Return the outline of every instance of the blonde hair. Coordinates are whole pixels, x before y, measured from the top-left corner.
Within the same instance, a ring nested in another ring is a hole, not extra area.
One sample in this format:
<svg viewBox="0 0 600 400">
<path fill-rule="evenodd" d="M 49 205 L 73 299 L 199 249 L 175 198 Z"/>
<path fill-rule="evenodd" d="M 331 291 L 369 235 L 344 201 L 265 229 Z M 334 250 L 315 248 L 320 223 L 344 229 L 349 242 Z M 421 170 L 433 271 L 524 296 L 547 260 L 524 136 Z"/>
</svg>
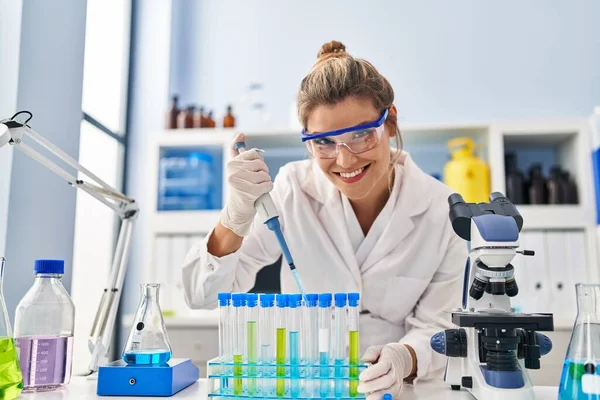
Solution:
<svg viewBox="0 0 600 400">
<path fill-rule="evenodd" d="M 386 78 L 382 76 L 374 66 L 366 60 L 355 58 L 346 52 L 346 47 L 339 41 L 330 41 L 322 46 L 317 55 L 317 61 L 301 83 L 297 98 L 298 118 L 305 129 L 310 113 L 317 107 L 323 105 L 334 105 L 350 97 L 363 100 L 371 101 L 374 108 L 380 112 L 393 105 L 394 97 L 394 90 Z M 388 114 L 386 123 L 390 128 L 395 130 L 396 145 L 398 150 L 391 158 L 392 165 L 396 163 L 402 147 L 402 139 L 396 116 Z"/>
</svg>

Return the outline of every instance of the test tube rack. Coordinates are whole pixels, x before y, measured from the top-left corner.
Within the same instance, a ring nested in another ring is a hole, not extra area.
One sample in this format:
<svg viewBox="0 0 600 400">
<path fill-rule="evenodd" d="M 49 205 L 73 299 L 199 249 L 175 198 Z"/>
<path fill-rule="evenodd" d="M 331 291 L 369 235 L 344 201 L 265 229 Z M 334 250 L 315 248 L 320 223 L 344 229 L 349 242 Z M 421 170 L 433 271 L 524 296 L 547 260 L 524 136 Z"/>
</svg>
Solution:
<svg viewBox="0 0 600 400">
<path fill-rule="evenodd" d="M 264 363 L 250 364 L 246 362 L 241 363 L 225 362 L 217 357 L 207 362 L 208 397 L 214 399 L 241 399 L 254 398 L 280 400 L 311 399 L 330 399 L 345 400 L 364 399 L 365 395 L 361 393 L 350 394 L 350 387 L 358 385 L 358 374 L 368 367 L 364 364 L 355 365 L 349 364 L 347 358 L 343 364 L 331 364 L 327 365 L 301 363 L 297 365 L 286 364 Z M 290 368 L 295 368 L 297 373 L 292 377 Z"/>
</svg>

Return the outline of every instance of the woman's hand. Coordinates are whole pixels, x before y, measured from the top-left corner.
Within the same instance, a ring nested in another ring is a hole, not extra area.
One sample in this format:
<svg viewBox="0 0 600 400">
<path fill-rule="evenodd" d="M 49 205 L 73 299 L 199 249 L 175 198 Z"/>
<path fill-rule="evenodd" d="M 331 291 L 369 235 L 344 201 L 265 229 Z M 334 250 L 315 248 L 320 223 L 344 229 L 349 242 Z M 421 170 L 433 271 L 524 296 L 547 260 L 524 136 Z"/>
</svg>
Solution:
<svg viewBox="0 0 600 400">
<path fill-rule="evenodd" d="M 369 347 L 363 356 L 362 360 L 373 364 L 361 373 L 359 377 L 359 382 L 358 391 L 367 395 L 367 400 L 380 400 L 385 393 L 390 393 L 394 399 L 398 398 L 405 378 L 411 375 L 413 371 L 413 358 L 407 346 L 397 343 L 391 343 L 384 346 L 375 346 Z"/>
<path fill-rule="evenodd" d="M 221 214 L 221 225 L 230 230 L 240 237 L 246 236 L 249 232 L 256 212 L 254 206 L 254 202 L 262 195 L 269 192 L 273 189 L 273 184 L 268 172 L 268 168 L 256 149 L 252 149 L 241 153 L 234 149 L 234 145 L 239 142 L 245 141 L 245 134 L 238 134 L 231 145 L 231 160 L 227 163 L 226 168 L 227 180 L 231 189 L 229 198 Z"/>
</svg>

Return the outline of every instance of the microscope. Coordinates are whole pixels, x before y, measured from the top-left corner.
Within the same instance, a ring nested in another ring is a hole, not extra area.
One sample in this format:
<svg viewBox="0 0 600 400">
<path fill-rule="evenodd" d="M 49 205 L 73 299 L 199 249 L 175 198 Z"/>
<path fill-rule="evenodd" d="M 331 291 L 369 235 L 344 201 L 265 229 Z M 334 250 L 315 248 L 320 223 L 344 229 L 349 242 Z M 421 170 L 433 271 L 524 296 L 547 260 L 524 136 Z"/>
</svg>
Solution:
<svg viewBox="0 0 600 400">
<path fill-rule="evenodd" d="M 444 379 L 455 390 L 466 389 L 475 399 L 496 400 L 504 399 L 519 400 L 534 400 L 533 385 L 526 369 L 540 369 L 540 356 L 550 353 L 552 343 L 548 337 L 537 331 L 553 331 L 553 314 L 519 314 L 512 308 L 510 299 L 518 294 L 518 287 L 514 275 L 514 268 L 510 263 L 516 255 L 533 256 L 535 252 L 528 250 L 519 251 L 519 233 L 523 225 L 523 219 L 515 207 L 502 193 L 495 192 L 490 195 L 490 203 L 466 203 L 459 194 L 452 194 L 448 199 L 450 207 L 449 215 L 454 232 L 468 242 L 469 254 L 466 263 L 463 286 L 462 307 L 452 311 L 452 321 L 456 328 L 437 333 L 431 339 L 431 347 L 437 352 L 448 356 Z"/>
</svg>

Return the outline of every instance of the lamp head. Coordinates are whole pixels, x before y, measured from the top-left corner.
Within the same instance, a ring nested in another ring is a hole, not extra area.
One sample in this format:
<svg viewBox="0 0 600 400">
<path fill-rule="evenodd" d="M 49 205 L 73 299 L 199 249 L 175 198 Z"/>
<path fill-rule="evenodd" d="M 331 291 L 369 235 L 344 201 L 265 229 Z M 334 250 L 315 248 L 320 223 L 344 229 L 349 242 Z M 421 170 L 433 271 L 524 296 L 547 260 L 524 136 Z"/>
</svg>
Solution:
<svg viewBox="0 0 600 400">
<path fill-rule="evenodd" d="M 5 145 L 11 140 L 11 136 L 10 131 L 8 127 L 4 122 L 5 121 L 0 121 L 0 148 L 1 148 Z"/>
</svg>

